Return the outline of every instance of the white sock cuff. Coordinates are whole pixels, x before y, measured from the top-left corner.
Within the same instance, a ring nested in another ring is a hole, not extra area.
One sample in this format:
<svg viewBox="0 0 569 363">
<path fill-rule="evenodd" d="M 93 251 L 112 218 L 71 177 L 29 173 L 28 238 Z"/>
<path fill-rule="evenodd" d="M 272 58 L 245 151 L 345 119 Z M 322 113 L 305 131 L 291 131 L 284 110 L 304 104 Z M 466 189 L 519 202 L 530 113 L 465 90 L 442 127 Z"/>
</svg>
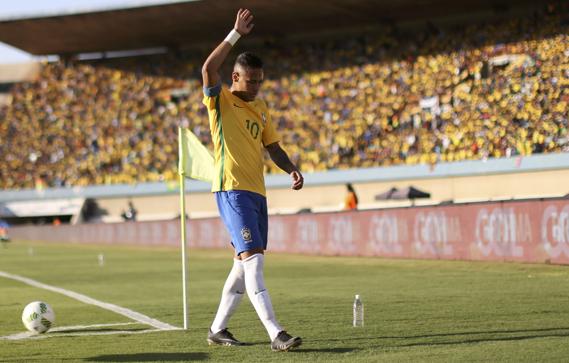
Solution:
<svg viewBox="0 0 569 363">
<path fill-rule="evenodd" d="M 265 287 L 263 270 L 264 262 L 264 254 L 256 254 L 249 257 L 243 261 L 245 272 L 245 280 L 247 293 L 260 319 L 267 331 L 271 340 L 274 340 L 277 335 L 282 329 L 276 320 L 269 294 Z"/>
<path fill-rule="evenodd" d="M 247 264 L 248 265 L 255 262 L 258 263 L 263 263 L 264 261 L 264 254 L 260 253 L 257 253 L 247 258 L 242 260 L 243 265 Z"/>
<path fill-rule="evenodd" d="M 233 265 L 232 269 L 236 270 L 242 273 L 243 271 L 243 265 L 242 261 L 237 259 L 233 259 Z"/>
<path fill-rule="evenodd" d="M 222 295 L 218 311 L 210 329 L 214 334 L 226 328 L 229 320 L 239 305 L 246 291 L 245 276 L 243 265 L 240 260 L 234 259 L 234 263 L 225 283 L 224 287 L 222 291 Z"/>
<path fill-rule="evenodd" d="M 236 289 L 243 293 L 245 289 L 245 272 L 243 264 L 240 260 L 234 259 L 234 263 L 232 268 L 229 274 L 227 279 L 225 288 L 232 290 Z"/>
</svg>

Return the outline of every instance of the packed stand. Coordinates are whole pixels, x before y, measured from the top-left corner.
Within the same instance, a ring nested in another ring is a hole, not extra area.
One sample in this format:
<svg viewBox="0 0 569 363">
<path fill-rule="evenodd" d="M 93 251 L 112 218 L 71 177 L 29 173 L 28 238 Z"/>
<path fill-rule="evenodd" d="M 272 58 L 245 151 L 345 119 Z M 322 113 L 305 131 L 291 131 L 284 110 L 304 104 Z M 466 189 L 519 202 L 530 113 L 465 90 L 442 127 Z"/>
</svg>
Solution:
<svg viewBox="0 0 569 363">
<path fill-rule="evenodd" d="M 402 35 L 394 28 L 372 34 L 362 34 L 341 39 L 281 45 L 267 43 L 258 52 L 266 61 L 266 80 L 261 93 L 272 111 L 272 117 L 283 137 L 283 145 L 305 172 L 322 170 L 453 161 L 568 151 L 569 53 L 569 21 L 552 7 L 548 12 L 530 18 L 474 25 L 461 29 L 442 30 L 431 25 L 428 32 L 417 32 L 416 36 Z M 176 180 L 177 125 L 190 127 L 205 144 L 210 143 L 207 115 L 203 106 L 199 68 L 205 54 L 193 54 L 156 56 L 151 60 L 130 59 L 95 63 L 46 63 L 37 81 L 17 84 L 12 91 L 12 104 L 0 109 L 0 152 L 5 160 L 0 166 L 0 184 L 3 189 L 126 183 Z M 277 168 L 267 160 L 267 171 L 276 172 Z"/>
</svg>

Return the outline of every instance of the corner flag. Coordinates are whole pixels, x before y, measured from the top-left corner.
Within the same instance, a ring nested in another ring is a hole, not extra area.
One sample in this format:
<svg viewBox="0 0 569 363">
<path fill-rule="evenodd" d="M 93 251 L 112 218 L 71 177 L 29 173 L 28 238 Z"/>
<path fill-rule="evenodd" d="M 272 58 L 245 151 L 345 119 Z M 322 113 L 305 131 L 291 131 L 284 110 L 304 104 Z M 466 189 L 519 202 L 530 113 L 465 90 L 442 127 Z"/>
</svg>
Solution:
<svg viewBox="0 0 569 363">
<path fill-rule="evenodd" d="M 185 177 L 199 180 L 209 182 L 213 181 L 214 171 L 214 160 L 212 154 L 189 129 L 183 128 L 178 128 L 179 158 L 178 168 L 180 189 L 180 205 L 182 259 L 183 297 L 183 309 L 184 329 L 188 330 L 188 313 L 187 290 L 186 243 L 186 227 L 185 194 Z"/>
<path fill-rule="evenodd" d="M 179 128 L 179 167 L 178 165 L 179 174 L 189 178 L 195 179 L 208 182 L 211 182 L 215 173 L 213 155 L 199 140 L 196 135 L 186 128 Z"/>
</svg>

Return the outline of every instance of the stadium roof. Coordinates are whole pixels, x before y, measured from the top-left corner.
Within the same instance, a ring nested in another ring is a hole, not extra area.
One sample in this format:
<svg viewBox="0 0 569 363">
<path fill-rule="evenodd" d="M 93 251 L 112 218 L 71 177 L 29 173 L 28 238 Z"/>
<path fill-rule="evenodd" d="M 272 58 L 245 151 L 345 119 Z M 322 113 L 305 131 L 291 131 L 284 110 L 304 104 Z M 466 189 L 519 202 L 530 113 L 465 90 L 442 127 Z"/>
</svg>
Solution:
<svg viewBox="0 0 569 363">
<path fill-rule="evenodd" d="M 223 39 L 234 20 L 237 8 L 233 0 L 194 0 L 119 9 L 114 8 L 89 12 L 73 13 L 25 18 L 0 20 L 0 41 L 35 55 L 61 54 L 59 55 L 159 47 L 174 47 L 213 42 Z M 239 6 L 252 9 L 256 18 L 255 26 L 259 34 L 275 36 L 346 27 L 373 25 L 385 20 L 401 21 L 413 19 L 426 19 L 430 17 L 458 13 L 466 13 L 475 9 L 495 6 L 497 0 L 467 0 L 459 2 L 448 0 L 303 0 L 244 0 L 239 2 Z M 530 1 L 501 0 L 500 3 L 517 3 Z"/>
</svg>

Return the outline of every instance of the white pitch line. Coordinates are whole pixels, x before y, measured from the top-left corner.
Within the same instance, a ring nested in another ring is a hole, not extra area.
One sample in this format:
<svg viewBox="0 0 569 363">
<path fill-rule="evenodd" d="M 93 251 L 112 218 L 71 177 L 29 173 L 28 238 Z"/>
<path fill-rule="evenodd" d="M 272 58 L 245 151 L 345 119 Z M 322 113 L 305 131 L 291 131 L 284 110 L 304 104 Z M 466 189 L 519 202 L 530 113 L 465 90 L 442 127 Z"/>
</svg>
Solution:
<svg viewBox="0 0 569 363">
<path fill-rule="evenodd" d="M 84 336 L 106 335 L 127 334 L 144 334 L 148 333 L 169 331 L 176 330 L 182 330 L 177 328 L 175 329 L 150 329 L 135 331 L 126 331 L 122 330 L 102 332 L 86 332 L 66 333 L 62 332 L 53 334 L 49 332 L 44 334 L 38 334 L 30 332 L 26 332 L 5 336 L 0 337 L 0 340 L 12 340 L 35 339 L 42 339 L 54 337 Z"/>
<path fill-rule="evenodd" d="M 174 326 L 149 317 L 145 315 L 117 305 L 97 300 L 82 294 L 54 286 L 45 284 L 29 278 L 0 271 L 0 276 L 22 282 L 29 285 L 47 290 L 61 294 L 87 304 L 93 305 L 116 313 L 127 317 L 138 322 L 151 326 L 160 330 L 178 330 L 179 328 Z"/>
<path fill-rule="evenodd" d="M 127 322 L 123 323 L 113 323 L 103 324 L 83 325 L 71 326 L 55 327 L 48 330 L 51 332 L 59 332 L 73 330 L 81 330 L 95 328 L 100 328 L 118 326 L 132 325 L 136 325 L 139 323 L 133 322 Z"/>
<path fill-rule="evenodd" d="M 0 337 L 0 340 L 20 340 L 32 338 L 35 334 L 31 332 L 27 331 L 29 332 L 24 332 L 11 335 L 8 336 L 4 336 Z"/>
</svg>

